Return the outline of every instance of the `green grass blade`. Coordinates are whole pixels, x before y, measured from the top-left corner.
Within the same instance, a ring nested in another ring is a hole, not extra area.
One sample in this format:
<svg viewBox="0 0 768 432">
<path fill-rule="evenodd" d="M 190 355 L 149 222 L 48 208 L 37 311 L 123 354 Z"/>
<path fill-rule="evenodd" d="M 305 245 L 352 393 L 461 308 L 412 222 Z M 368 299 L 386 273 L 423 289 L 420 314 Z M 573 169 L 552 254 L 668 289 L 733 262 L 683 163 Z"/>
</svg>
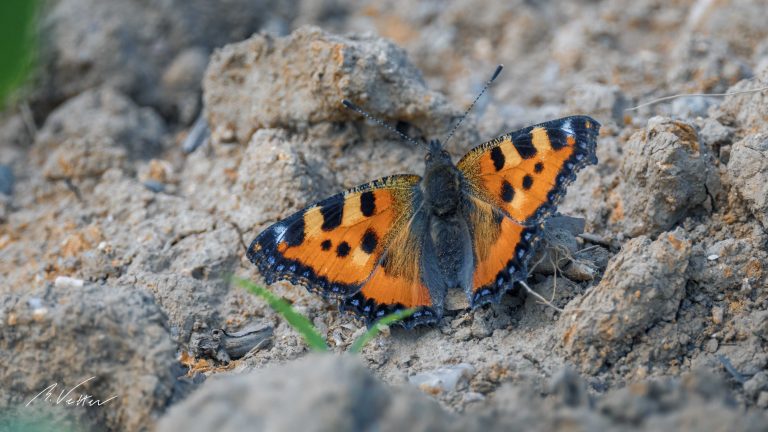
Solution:
<svg viewBox="0 0 768 432">
<path fill-rule="evenodd" d="M 355 341 L 351 346 L 348 351 L 352 353 L 359 353 L 366 344 L 380 333 L 386 326 L 411 316 L 418 309 L 412 308 L 392 313 L 383 317 L 366 332 L 355 340 Z"/>
<path fill-rule="evenodd" d="M 328 351 L 328 347 L 325 340 L 309 320 L 309 319 L 295 311 L 288 302 L 277 296 L 268 290 L 245 279 L 235 278 L 235 282 L 252 293 L 262 298 L 292 326 L 305 340 L 310 348 L 315 351 Z"/>
<path fill-rule="evenodd" d="M 37 4 L 36 0 L 1 0 L 0 5 L 0 108 L 2 108 L 7 96 L 24 81 L 30 69 L 34 51 L 35 37 L 35 24 L 34 20 Z"/>
</svg>

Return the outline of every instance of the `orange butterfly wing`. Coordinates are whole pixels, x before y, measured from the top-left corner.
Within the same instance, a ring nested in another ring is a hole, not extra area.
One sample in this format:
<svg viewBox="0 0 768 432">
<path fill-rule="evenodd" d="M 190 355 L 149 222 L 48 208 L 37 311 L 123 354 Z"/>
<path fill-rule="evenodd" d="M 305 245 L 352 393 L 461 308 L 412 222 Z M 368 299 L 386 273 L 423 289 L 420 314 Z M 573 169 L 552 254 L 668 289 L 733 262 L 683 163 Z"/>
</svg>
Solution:
<svg viewBox="0 0 768 432">
<path fill-rule="evenodd" d="M 363 316 L 370 321 L 402 308 L 421 307 L 405 324 L 409 326 L 429 321 L 433 314 L 430 295 L 420 278 L 421 242 L 411 230 L 420 193 L 418 187 L 421 177 L 414 175 L 396 175 L 377 180 L 330 197 L 294 214 L 264 230 L 252 243 L 247 252 L 248 258 L 258 266 L 268 285 L 280 279 L 303 285 L 309 290 L 342 301 L 342 308 Z"/>
<path fill-rule="evenodd" d="M 500 137 L 474 148 L 456 164 L 466 178 L 475 258 L 475 269 L 471 299 L 472 306 L 499 300 L 504 291 L 518 281 L 527 278 L 527 264 L 534 246 L 540 236 L 540 223 L 553 212 L 578 171 L 587 165 L 597 163 L 595 151 L 600 124 L 588 116 L 572 116 L 529 127 Z"/>
</svg>

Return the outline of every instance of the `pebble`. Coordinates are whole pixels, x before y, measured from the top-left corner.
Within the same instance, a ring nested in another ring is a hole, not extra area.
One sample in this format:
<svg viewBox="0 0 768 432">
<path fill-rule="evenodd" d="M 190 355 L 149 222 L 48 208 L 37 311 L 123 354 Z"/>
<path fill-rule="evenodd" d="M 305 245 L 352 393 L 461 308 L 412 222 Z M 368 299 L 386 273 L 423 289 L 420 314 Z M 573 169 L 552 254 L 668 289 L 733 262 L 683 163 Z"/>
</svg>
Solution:
<svg viewBox="0 0 768 432">
<path fill-rule="evenodd" d="M 567 278 L 576 281 L 589 281 L 594 280 L 598 270 L 589 265 L 589 263 L 580 261 L 573 261 L 568 264 L 564 270 L 564 273 Z"/>
<path fill-rule="evenodd" d="M 43 307 L 42 305 L 42 301 L 40 298 L 34 297 L 27 300 L 27 302 L 28 306 L 32 309 L 37 309 Z"/>
<path fill-rule="evenodd" d="M 417 386 L 428 393 L 441 393 L 454 391 L 461 380 L 466 379 L 475 372 L 474 367 L 466 363 L 461 363 L 456 365 L 419 373 L 409 377 L 409 382 Z"/>
<path fill-rule="evenodd" d="M 82 288 L 84 284 L 84 280 L 80 279 L 63 276 L 58 276 L 54 282 L 54 286 L 59 289 Z"/>
<path fill-rule="evenodd" d="M 712 309 L 712 320 L 714 324 L 718 324 L 718 325 L 722 323 L 724 316 L 724 312 L 723 308 L 718 306 L 714 306 Z"/>
<path fill-rule="evenodd" d="M 189 132 L 182 145 L 182 151 L 187 154 L 194 152 L 198 148 L 205 143 L 205 142 L 211 135 L 205 116 L 201 113 Z"/>
<path fill-rule="evenodd" d="M 768 391 L 761 391 L 759 395 L 756 404 L 759 408 L 766 409 L 768 408 Z"/>
<path fill-rule="evenodd" d="M 6 165 L 0 165 L 0 193 L 9 196 L 11 196 L 13 192 L 14 182 L 14 176 L 12 171 L 10 167 Z"/>
<path fill-rule="evenodd" d="M 27 301 L 28 306 L 32 309 L 32 319 L 38 322 L 42 321 L 47 314 L 48 310 L 42 303 L 42 299 L 34 297 Z"/>
<path fill-rule="evenodd" d="M 143 184 L 147 189 L 155 193 L 160 193 L 165 191 L 165 186 L 163 183 L 153 180 L 147 180 L 143 182 Z"/>
</svg>

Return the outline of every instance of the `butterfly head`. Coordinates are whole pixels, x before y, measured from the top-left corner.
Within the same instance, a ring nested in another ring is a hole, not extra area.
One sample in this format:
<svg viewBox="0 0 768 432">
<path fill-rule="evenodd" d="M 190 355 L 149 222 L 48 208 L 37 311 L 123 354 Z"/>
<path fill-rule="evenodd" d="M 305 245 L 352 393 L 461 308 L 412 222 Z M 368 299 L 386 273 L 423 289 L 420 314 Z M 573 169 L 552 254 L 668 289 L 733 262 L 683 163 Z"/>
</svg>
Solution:
<svg viewBox="0 0 768 432">
<path fill-rule="evenodd" d="M 430 167 L 441 165 L 453 165 L 450 154 L 443 148 L 439 140 L 430 140 L 428 147 L 428 151 L 425 157 L 425 161 L 428 171 Z"/>
</svg>

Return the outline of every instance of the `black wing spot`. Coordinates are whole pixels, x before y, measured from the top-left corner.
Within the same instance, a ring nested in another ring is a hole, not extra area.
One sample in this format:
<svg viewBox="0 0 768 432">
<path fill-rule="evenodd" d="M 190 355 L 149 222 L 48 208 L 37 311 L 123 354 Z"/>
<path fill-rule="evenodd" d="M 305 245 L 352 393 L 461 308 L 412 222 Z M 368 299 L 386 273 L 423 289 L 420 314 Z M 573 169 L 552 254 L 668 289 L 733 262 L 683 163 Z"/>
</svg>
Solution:
<svg viewBox="0 0 768 432">
<path fill-rule="evenodd" d="M 498 145 L 497 147 L 492 148 L 490 155 L 495 167 L 496 171 L 500 171 L 504 167 L 505 163 L 505 157 L 503 151 Z"/>
<path fill-rule="evenodd" d="M 371 191 L 365 191 L 360 196 L 360 208 L 361 212 L 364 216 L 368 217 L 372 216 L 375 212 L 376 208 L 375 201 L 375 194 Z"/>
<path fill-rule="evenodd" d="M 561 149 L 567 146 L 567 136 L 563 130 L 557 129 L 548 129 L 547 132 L 550 142 L 551 148 L 556 151 Z"/>
<path fill-rule="evenodd" d="M 514 198 L 514 190 L 512 186 L 508 181 L 504 180 L 502 184 L 501 192 L 501 196 L 502 200 L 508 203 L 512 201 Z"/>
<path fill-rule="evenodd" d="M 535 156 L 537 152 L 536 148 L 532 145 L 532 137 L 530 133 L 529 133 L 521 137 L 512 141 L 515 148 L 519 154 L 521 158 L 525 159 L 529 159 Z"/>
<path fill-rule="evenodd" d="M 539 162 L 537 162 L 534 167 L 534 171 L 537 173 L 541 173 L 543 171 L 544 167 L 543 163 Z"/>
<path fill-rule="evenodd" d="M 342 258 L 347 256 L 351 250 L 350 246 L 349 245 L 346 241 L 344 241 L 338 245 L 336 249 L 336 253 L 338 257 Z"/>
<path fill-rule="evenodd" d="M 526 175 L 523 177 L 522 184 L 522 185 L 525 190 L 529 190 L 532 187 L 533 183 L 533 179 L 530 175 Z"/>
<path fill-rule="evenodd" d="M 323 218 L 322 231 L 330 231 L 341 225 L 343 214 L 343 196 L 337 196 L 329 199 L 320 209 Z"/>
<path fill-rule="evenodd" d="M 332 245 L 332 244 L 331 240 L 327 239 L 321 243 L 321 246 L 322 250 L 327 251 L 331 249 Z"/>
<path fill-rule="evenodd" d="M 305 235 L 305 225 L 303 215 L 289 225 L 284 236 L 284 240 L 288 246 L 292 247 L 301 245 L 303 243 Z"/>
<path fill-rule="evenodd" d="M 378 237 L 375 231 L 371 229 L 368 229 L 363 236 L 361 246 L 363 251 L 369 255 L 373 253 L 377 246 L 378 242 Z"/>
</svg>

